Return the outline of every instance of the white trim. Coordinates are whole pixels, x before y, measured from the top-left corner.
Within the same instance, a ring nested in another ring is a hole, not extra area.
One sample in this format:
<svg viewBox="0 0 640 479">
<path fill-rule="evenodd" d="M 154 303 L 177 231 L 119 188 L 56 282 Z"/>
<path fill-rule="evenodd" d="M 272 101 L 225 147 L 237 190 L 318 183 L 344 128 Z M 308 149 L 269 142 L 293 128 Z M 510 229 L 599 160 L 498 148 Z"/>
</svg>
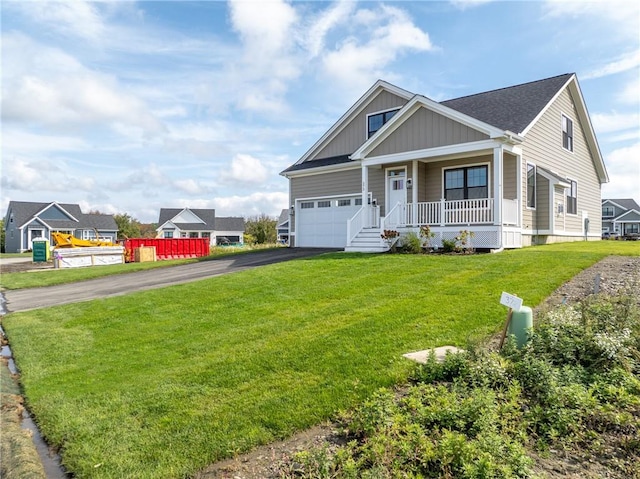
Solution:
<svg viewBox="0 0 640 479">
<path fill-rule="evenodd" d="M 527 185 L 525 198 L 526 198 L 524 207 L 525 206 L 526 210 L 533 211 L 537 209 L 538 200 L 537 185 L 537 164 L 527 161 L 526 162 L 526 168 L 527 176 L 526 185 Z M 534 206 L 530 207 L 528 204 L 528 175 L 529 165 L 533 166 L 534 170 Z"/>
<path fill-rule="evenodd" d="M 311 176 L 324 173 L 338 171 L 345 171 L 353 169 L 358 169 L 362 167 L 362 163 L 358 161 L 356 162 L 352 162 L 333 165 L 329 165 L 321 167 L 312 168 L 289 172 L 282 174 L 287 178 L 302 177 L 307 176 Z"/>
<path fill-rule="evenodd" d="M 395 107 L 366 114 L 365 123 L 365 133 L 364 137 L 366 142 L 370 137 L 368 136 L 369 130 L 368 125 L 369 121 L 369 117 L 393 111 L 399 112 L 403 107 L 403 106 L 399 107 Z M 379 132 L 386 123 L 383 124 L 379 129 L 374 132 L 372 136 Z"/>
<path fill-rule="evenodd" d="M 379 156 L 362 159 L 362 163 L 367 166 L 371 166 L 392 163 L 408 162 L 408 161 L 439 157 L 438 160 L 448 160 L 447 155 L 453 159 L 464 158 L 465 153 L 467 157 L 476 156 L 480 154 L 487 154 L 492 153 L 493 149 L 500 144 L 493 140 L 480 140 L 482 141 L 450 145 L 432 148 Z"/>
<path fill-rule="evenodd" d="M 525 136 L 528 132 L 540 119 L 557 99 L 560 95 L 568 86 L 575 78 L 575 74 L 573 74 L 565 83 L 555 94 L 542 110 L 538 114 L 531 122 L 519 135 Z"/>
<path fill-rule="evenodd" d="M 487 135 L 492 139 L 503 138 L 509 136 L 505 131 L 466 115 L 420 95 L 416 95 L 390 120 L 381 127 L 376 134 L 370 138 L 351 155 L 351 159 L 365 159 L 367 155 L 381 144 L 398 128 L 414 114 L 419 108 L 426 108 L 450 119 Z"/>
<path fill-rule="evenodd" d="M 639 211 L 635 209 L 629 209 L 620 215 L 616 217 L 613 221 L 618 222 L 632 223 L 636 223 L 640 222 L 640 220 L 629 220 L 625 221 L 621 219 L 626 215 L 630 213 L 635 213 L 639 215 L 640 215 L 640 211 Z"/>
<path fill-rule="evenodd" d="M 565 215 L 575 217 L 579 216 L 578 211 L 579 211 L 578 206 L 578 180 L 567 177 L 568 183 L 575 182 L 576 186 L 576 212 L 574 213 L 568 213 L 568 203 L 567 199 L 569 196 L 568 190 L 570 193 L 571 185 L 567 188 L 565 188 Z"/>
<path fill-rule="evenodd" d="M 42 213 L 54 205 L 57 207 L 65 214 L 70 218 L 75 221 L 79 223 L 79 220 L 72 215 L 65 209 L 56 202 L 55 201 L 50 203 L 45 207 L 33 215 L 32 218 L 38 218 L 41 213 Z M 79 205 L 75 205 L 78 206 L 79 208 Z"/>
<path fill-rule="evenodd" d="M 414 96 L 412 93 L 398 87 L 382 80 L 378 80 L 359 99 L 346 113 L 342 115 L 322 137 L 293 165 L 301 164 L 308 159 L 331 139 L 343 130 L 349 123 L 352 120 L 384 90 L 408 101 Z"/>
<path fill-rule="evenodd" d="M 565 113 L 561 110 L 560 112 L 561 116 L 561 126 L 560 124 L 561 132 L 561 146 L 563 150 L 568 152 L 574 155 L 575 149 L 575 143 L 574 124 L 575 122 L 572 117 Z M 564 134 L 563 122 L 563 118 L 565 118 L 571 122 L 571 128 L 572 132 L 571 141 L 571 145 L 572 149 L 570 150 L 564 147 L 564 142 L 563 138 Z"/>
</svg>

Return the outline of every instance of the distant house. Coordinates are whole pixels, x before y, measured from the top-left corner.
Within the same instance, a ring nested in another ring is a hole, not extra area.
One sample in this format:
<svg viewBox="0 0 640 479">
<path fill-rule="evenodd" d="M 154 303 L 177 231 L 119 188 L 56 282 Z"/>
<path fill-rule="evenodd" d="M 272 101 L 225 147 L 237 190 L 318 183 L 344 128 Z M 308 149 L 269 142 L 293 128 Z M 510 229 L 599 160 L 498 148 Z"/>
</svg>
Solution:
<svg viewBox="0 0 640 479">
<path fill-rule="evenodd" d="M 215 217 L 215 209 L 192 209 L 186 208 L 161 208 L 158 222 L 159 226 L 156 230 L 158 238 L 208 238 L 211 245 L 235 243 L 243 244 L 244 219 L 240 217 Z"/>
<path fill-rule="evenodd" d="M 395 230 L 402 234 L 419 232 L 421 226 L 428 226 L 435 235 L 431 245 L 438 247 L 467 230 L 474 234 L 473 247 L 489 249 L 517 248 L 534 244 L 601 239 L 601 184 L 608 182 L 608 176 L 576 75 L 565 74 L 554 77 L 439 102 L 379 80 L 296 162 L 280 173 L 289 180 L 290 239 L 292 246 L 344 248 L 349 251 L 384 251 L 390 247 L 381 240 L 383 230 Z"/>
<path fill-rule="evenodd" d="M 602 199 L 602 228 L 603 234 L 610 233 L 616 233 L 621 236 L 640 234 L 640 207 L 636 201 L 632 199 Z"/>
<path fill-rule="evenodd" d="M 277 243 L 289 245 L 289 209 L 283 209 L 280 214 L 276 224 L 277 238 Z"/>
<path fill-rule="evenodd" d="M 115 241 L 117 237 L 118 227 L 112 215 L 98 214 L 83 214 L 78 204 L 62 204 L 55 202 L 46 203 L 36 202 L 10 201 L 4 220 L 5 238 L 5 252 L 24 252 L 32 249 L 32 241 L 36 238 L 44 238 L 52 242 L 51 232 L 59 232 L 70 234 L 79 239 L 93 239 L 98 238 L 110 241 Z"/>
</svg>

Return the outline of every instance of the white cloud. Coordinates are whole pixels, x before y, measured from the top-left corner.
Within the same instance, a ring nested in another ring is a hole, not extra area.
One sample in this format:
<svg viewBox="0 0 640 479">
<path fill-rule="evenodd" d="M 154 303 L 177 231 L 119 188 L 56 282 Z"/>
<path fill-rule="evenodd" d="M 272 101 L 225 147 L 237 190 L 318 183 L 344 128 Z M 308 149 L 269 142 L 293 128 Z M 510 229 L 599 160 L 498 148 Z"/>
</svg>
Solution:
<svg viewBox="0 0 640 479">
<path fill-rule="evenodd" d="M 463 11 L 467 9 L 476 7 L 481 6 L 485 4 L 490 3 L 495 0 L 451 0 L 451 4 L 458 9 Z"/>
<path fill-rule="evenodd" d="M 590 116 L 595 129 L 598 134 L 616 132 L 631 129 L 636 129 L 640 128 L 640 112 L 621 114 L 614 112 L 612 113 L 597 113 Z"/>
<path fill-rule="evenodd" d="M 433 50 L 434 46 L 431 41 L 428 34 L 417 27 L 406 13 L 398 8 L 383 5 L 376 10 L 364 9 L 358 10 L 353 19 L 358 30 L 359 36 L 347 37 L 334 51 L 329 51 L 324 55 L 323 62 L 324 70 L 327 76 L 338 81 L 354 90 L 362 91 L 378 78 L 389 78 L 390 75 L 385 72 L 386 68 L 401 55 L 408 52 L 423 52 Z"/>
<path fill-rule="evenodd" d="M 88 69 L 70 55 L 61 50 L 38 43 L 20 34 L 3 35 L 2 110 L 3 120 L 44 125 L 60 130 L 107 123 L 112 125 L 121 124 L 140 129 L 145 135 L 150 136 L 164 133 L 165 127 L 149 110 L 143 101 L 131 94 L 113 77 Z"/>
<path fill-rule="evenodd" d="M 216 191 L 216 187 L 214 184 L 206 183 L 192 179 L 184 179 L 182 180 L 175 180 L 173 183 L 173 187 L 179 191 L 193 195 L 208 195 L 213 193 Z"/>
<path fill-rule="evenodd" d="M 64 192 L 73 191 L 77 193 L 91 191 L 96 185 L 95 180 L 91 177 L 76 174 L 71 170 L 60 159 L 40 158 L 29 158 L 13 156 L 9 158 L 3 158 L 1 182 L 3 191 L 13 191 L 25 194 L 35 192 Z"/>
<path fill-rule="evenodd" d="M 624 72 L 640 67 L 640 49 L 621 56 L 606 64 L 602 65 L 595 69 L 581 76 L 584 79 L 589 79 L 598 78 Z"/>
<path fill-rule="evenodd" d="M 2 145 L 3 157 L 11 153 L 22 154 L 40 152 L 82 151 L 85 151 L 89 146 L 85 140 L 81 138 L 73 136 L 40 134 L 27 131 L 19 128 L 4 126 L 2 134 Z"/>
<path fill-rule="evenodd" d="M 236 154 L 232 160 L 229 171 L 222 174 L 222 177 L 227 180 L 242 183 L 261 184 L 268 180 L 268 171 L 259 159 L 247 154 Z"/>
<path fill-rule="evenodd" d="M 633 145 L 615 150 L 605 156 L 605 162 L 610 178 L 610 183 L 603 185 L 602 192 L 602 198 L 633 198 L 640 202 L 640 160 L 640 142 Z"/>
<path fill-rule="evenodd" d="M 356 3 L 350 0 L 339 0 L 326 10 L 321 12 L 317 18 L 313 19 L 309 27 L 305 31 L 302 38 L 302 42 L 306 45 L 307 50 L 311 58 L 316 57 L 324 47 L 325 38 L 330 31 L 340 25 L 347 22 L 349 17 L 355 9 Z"/>
<path fill-rule="evenodd" d="M 626 104 L 637 106 L 640 99 L 640 76 L 636 75 L 634 79 L 627 84 L 616 96 L 616 99 L 620 102 Z"/>
<path fill-rule="evenodd" d="M 197 200 L 179 199 L 176 203 L 187 205 L 191 208 L 214 208 L 216 211 L 216 216 L 236 216 L 247 217 L 259 215 L 263 213 L 273 217 L 277 217 L 283 208 L 288 208 L 288 194 L 285 192 L 256 192 L 246 196 L 237 196 L 217 197 L 207 200 L 203 199 Z"/>
</svg>

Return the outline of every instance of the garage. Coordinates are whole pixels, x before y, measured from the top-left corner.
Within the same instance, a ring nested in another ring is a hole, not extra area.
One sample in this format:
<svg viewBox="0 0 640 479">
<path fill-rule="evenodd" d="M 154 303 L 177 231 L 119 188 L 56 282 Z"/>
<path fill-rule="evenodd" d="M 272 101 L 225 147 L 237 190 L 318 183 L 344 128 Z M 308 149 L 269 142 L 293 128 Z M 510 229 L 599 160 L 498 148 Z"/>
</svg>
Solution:
<svg viewBox="0 0 640 479">
<path fill-rule="evenodd" d="M 296 233 L 296 246 L 303 247 L 328 247 L 345 248 L 347 239 L 347 222 L 361 207 L 362 201 L 360 195 L 350 195 L 341 197 L 323 198 L 297 200 L 296 205 L 296 219 L 295 223 Z"/>
</svg>

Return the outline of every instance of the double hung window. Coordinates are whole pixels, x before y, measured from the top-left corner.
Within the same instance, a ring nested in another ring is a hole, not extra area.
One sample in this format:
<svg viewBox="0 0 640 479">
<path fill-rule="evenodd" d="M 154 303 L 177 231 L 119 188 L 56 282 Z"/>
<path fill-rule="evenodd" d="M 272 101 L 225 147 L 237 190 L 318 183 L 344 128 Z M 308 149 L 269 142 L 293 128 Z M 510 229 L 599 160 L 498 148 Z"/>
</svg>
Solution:
<svg viewBox="0 0 640 479">
<path fill-rule="evenodd" d="M 445 170 L 445 175 L 444 179 L 445 187 L 445 200 L 451 200 L 474 199 L 488 198 L 488 170 L 487 166 L 475 166 L 469 167 Z"/>
<path fill-rule="evenodd" d="M 567 207 L 567 214 L 573 214 L 573 215 L 577 214 L 577 182 L 573 180 L 570 180 L 570 186 L 567 190 L 567 197 L 566 201 Z"/>
<path fill-rule="evenodd" d="M 536 169 L 535 165 L 527 163 L 527 191 L 526 206 L 529 208 L 536 208 Z"/>
<path fill-rule="evenodd" d="M 562 136 L 563 148 L 569 151 L 573 152 L 573 121 L 565 115 L 562 115 Z"/>
</svg>

